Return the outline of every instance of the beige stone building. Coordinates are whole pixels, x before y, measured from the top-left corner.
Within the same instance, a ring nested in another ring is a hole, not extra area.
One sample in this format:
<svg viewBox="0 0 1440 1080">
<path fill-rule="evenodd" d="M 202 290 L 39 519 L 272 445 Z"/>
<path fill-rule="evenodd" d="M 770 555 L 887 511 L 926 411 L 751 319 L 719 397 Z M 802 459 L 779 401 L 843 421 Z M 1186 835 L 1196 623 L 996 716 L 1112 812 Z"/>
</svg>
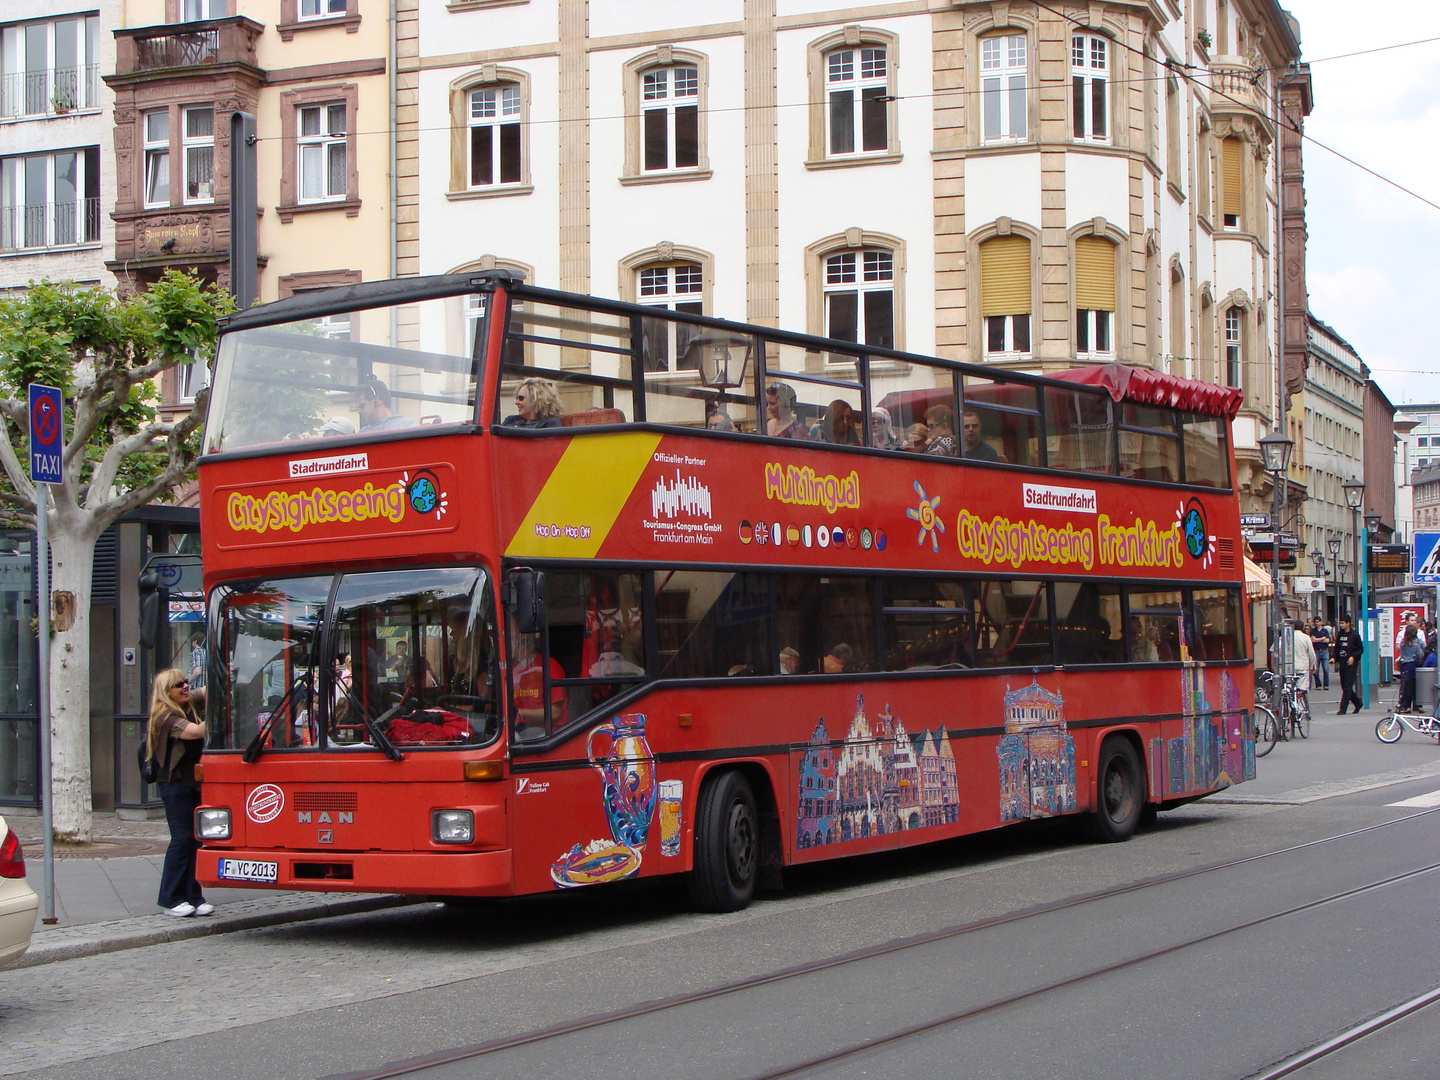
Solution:
<svg viewBox="0 0 1440 1080">
<path fill-rule="evenodd" d="M 1114 360 L 1245 387 L 1245 406 L 1234 428 L 1245 508 L 1268 510 L 1270 486 L 1255 445 L 1282 410 L 1278 251 L 1283 200 L 1291 255 L 1287 366 L 1302 370 L 1305 345 L 1304 232 L 1298 133 L 1288 140 L 1283 183 L 1276 140 L 1309 112 L 1308 80 L 1295 90 L 1298 26 L 1271 0 L 895 0 L 885 3 L 777 0 L 400 0 L 397 29 L 397 264 L 402 273 L 437 273 L 490 264 L 522 269 L 537 283 L 1032 371 Z M 1282 76 L 1290 76 L 1285 119 L 1278 116 Z"/>
</svg>

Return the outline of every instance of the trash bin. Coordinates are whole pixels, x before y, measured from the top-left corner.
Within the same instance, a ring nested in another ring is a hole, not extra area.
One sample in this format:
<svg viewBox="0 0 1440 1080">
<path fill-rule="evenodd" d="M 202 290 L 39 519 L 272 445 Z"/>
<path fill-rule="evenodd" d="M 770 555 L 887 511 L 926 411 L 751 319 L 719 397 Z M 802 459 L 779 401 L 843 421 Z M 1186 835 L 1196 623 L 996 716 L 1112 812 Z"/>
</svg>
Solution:
<svg viewBox="0 0 1440 1080">
<path fill-rule="evenodd" d="M 1437 679 L 1437 668 L 1432 667 L 1416 669 L 1416 702 L 1418 710 L 1434 715 Z"/>
</svg>

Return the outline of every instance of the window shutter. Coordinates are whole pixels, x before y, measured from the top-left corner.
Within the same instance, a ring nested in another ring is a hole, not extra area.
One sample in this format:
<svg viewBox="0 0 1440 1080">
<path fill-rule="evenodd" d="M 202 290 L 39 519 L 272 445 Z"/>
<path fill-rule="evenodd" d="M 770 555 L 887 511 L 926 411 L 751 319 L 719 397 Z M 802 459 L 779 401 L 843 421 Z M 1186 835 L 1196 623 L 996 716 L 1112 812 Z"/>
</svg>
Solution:
<svg viewBox="0 0 1440 1080">
<path fill-rule="evenodd" d="M 1105 238 L 1093 236 L 1078 237 L 1075 246 L 1075 292 L 1077 308 L 1089 310 L 1114 311 L 1116 307 L 1115 272 L 1115 246 Z"/>
<path fill-rule="evenodd" d="M 1228 137 L 1222 140 L 1223 158 L 1223 180 L 1224 184 L 1223 203 L 1223 214 L 1238 216 L 1242 214 L 1242 141 L 1235 137 Z"/>
<path fill-rule="evenodd" d="M 1011 235 L 988 240 L 980 246 L 982 316 L 1028 314 L 1031 309 L 1031 278 L 1030 241 L 1024 237 Z"/>
</svg>

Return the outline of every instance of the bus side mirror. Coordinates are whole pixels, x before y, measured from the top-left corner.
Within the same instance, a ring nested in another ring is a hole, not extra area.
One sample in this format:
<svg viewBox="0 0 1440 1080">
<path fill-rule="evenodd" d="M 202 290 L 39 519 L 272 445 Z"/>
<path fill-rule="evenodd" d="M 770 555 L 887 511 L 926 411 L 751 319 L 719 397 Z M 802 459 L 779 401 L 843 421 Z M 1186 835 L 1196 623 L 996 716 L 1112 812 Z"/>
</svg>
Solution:
<svg viewBox="0 0 1440 1080">
<path fill-rule="evenodd" d="M 140 596 L 140 618 L 141 642 L 144 647 L 149 648 L 154 646 L 162 610 L 168 609 L 168 589 L 161 586 L 158 570 L 148 569 L 139 574 L 138 589 Z"/>
<path fill-rule="evenodd" d="M 524 634 L 536 634 L 541 632 L 544 623 L 546 607 L 545 578 L 544 573 L 525 568 L 513 570 L 509 578 L 511 587 L 511 612 L 518 632 Z"/>
</svg>

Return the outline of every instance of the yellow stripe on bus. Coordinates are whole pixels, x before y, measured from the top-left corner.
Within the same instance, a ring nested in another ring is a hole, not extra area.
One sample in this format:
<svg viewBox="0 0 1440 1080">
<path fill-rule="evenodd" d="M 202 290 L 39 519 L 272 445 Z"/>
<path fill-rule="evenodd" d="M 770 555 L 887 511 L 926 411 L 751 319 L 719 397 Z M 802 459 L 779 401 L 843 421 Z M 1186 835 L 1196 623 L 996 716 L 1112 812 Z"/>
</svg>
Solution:
<svg viewBox="0 0 1440 1080">
<path fill-rule="evenodd" d="M 660 442 L 660 435 L 640 432 L 573 439 L 509 543 L 506 556 L 533 557 L 593 558 L 598 552 Z"/>
</svg>

